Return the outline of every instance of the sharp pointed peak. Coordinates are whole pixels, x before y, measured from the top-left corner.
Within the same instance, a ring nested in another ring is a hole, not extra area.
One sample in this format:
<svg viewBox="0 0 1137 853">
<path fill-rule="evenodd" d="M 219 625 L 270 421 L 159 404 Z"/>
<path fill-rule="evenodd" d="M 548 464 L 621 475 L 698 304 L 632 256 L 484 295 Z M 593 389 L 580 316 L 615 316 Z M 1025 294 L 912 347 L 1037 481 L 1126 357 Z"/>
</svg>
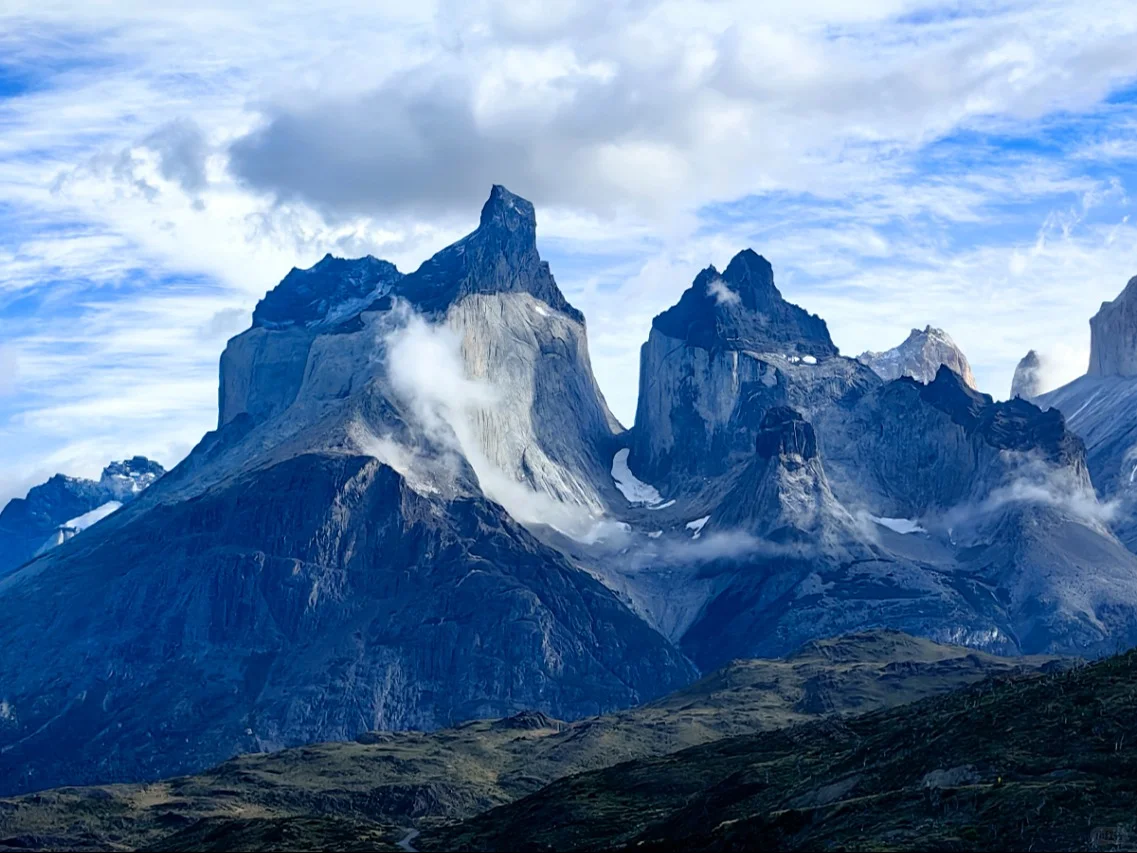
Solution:
<svg viewBox="0 0 1137 853">
<path fill-rule="evenodd" d="M 513 193 L 500 184 L 493 184 L 490 194 L 481 211 L 479 228 L 505 227 L 512 232 L 523 229 L 535 232 L 536 224 L 535 208 L 531 202 Z"/>
</svg>

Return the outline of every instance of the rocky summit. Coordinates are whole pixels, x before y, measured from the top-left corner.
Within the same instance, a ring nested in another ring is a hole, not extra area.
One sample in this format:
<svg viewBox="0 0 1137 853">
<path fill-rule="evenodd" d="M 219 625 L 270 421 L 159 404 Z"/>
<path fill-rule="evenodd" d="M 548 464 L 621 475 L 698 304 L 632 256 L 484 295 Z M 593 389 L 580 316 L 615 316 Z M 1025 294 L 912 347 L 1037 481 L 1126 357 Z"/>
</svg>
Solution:
<svg viewBox="0 0 1137 853">
<path fill-rule="evenodd" d="M 923 330 L 912 329 L 908 337 L 897 347 L 881 352 L 864 352 L 857 359 L 869 366 L 884 379 L 891 380 L 906 376 L 924 383 L 931 382 L 941 366 L 946 366 L 961 376 L 969 387 L 975 388 L 976 384 L 970 365 L 965 355 L 948 334 L 942 330 L 928 325 Z"/>
<path fill-rule="evenodd" d="M 199 770 L 235 755 L 355 737 L 376 730 L 438 730 L 476 719 L 519 715 L 521 729 L 596 716 L 654 700 L 737 658 L 784 655 L 812 640 L 877 626 L 1005 654 L 1062 653 L 1095 657 L 1137 641 L 1137 557 L 1118 539 L 1116 506 L 1099 500 L 1101 447 L 1063 404 L 1045 410 L 1022 398 L 1000 403 L 972 388 L 965 362 L 921 350 L 920 375 L 886 378 L 869 364 L 840 355 L 823 320 L 781 296 L 770 262 L 747 248 L 720 273 L 711 266 L 645 331 L 636 422 L 627 430 L 611 415 L 591 371 L 585 319 L 567 300 L 537 249 L 537 217 L 530 202 L 494 186 L 473 232 L 405 274 L 382 260 L 326 258 L 309 270 L 294 270 L 258 304 L 249 329 L 230 340 L 220 360 L 218 423 L 180 465 L 101 520 L 0 577 L 0 794 L 61 785 L 145 780 Z M 48 515 L 55 527 L 97 506 L 92 499 Z"/>
</svg>

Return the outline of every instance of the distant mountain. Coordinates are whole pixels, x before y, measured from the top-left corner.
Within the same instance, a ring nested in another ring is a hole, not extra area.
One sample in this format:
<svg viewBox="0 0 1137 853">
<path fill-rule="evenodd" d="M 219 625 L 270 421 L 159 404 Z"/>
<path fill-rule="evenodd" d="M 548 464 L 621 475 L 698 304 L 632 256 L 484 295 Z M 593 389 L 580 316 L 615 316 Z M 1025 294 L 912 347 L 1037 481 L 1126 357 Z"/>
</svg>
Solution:
<svg viewBox="0 0 1137 853">
<path fill-rule="evenodd" d="M 872 368 L 878 375 L 887 380 L 909 377 L 926 384 L 933 380 L 941 366 L 945 366 L 961 376 L 968 387 L 977 388 L 968 359 L 947 333 L 929 325 L 922 330 L 912 329 L 907 339 L 895 348 L 881 352 L 864 352 L 857 359 Z"/>
<path fill-rule="evenodd" d="M 1041 393 L 1041 361 L 1036 351 L 1032 349 L 1019 361 L 1013 376 L 1010 395 L 1012 399 L 1017 397 L 1029 401 L 1034 401 Z"/>
<path fill-rule="evenodd" d="M 110 463 L 103 471 L 98 481 L 57 475 L 30 490 L 25 498 L 12 498 L 0 513 L 0 575 L 67 540 L 130 501 L 165 473 L 161 465 L 143 457 L 137 456 L 127 460 Z"/>
<path fill-rule="evenodd" d="M 237 838 L 289 831 L 293 848 L 325 849 L 350 836 L 372 847 L 402 840 L 410 828 L 469 817 L 532 793 L 558 778 L 631 760 L 659 756 L 721 738 L 799 725 L 821 717 L 842 717 L 900 705 L 971 685 L 989 677 L 1008 677 L 1061 670 L 1074 661 L 1049 658 L 1000 658 L 890 632 L 872 632 L 812 643 L 784 660 L 738 660 L 685 688 L 634 710 L 568 723 L 531 711 L 503 719 L 477 721 L 436 732 L 367 732 L 353 742 L 324 744 L 236 758 L 206 773 L 147 786 L 129 785 L 57 791 L 0 802 L 0 838 L 37 837 L 62 848 L 224 849 Z M 270 846 L 266 836 L 256 846 Z"/>
</svg>

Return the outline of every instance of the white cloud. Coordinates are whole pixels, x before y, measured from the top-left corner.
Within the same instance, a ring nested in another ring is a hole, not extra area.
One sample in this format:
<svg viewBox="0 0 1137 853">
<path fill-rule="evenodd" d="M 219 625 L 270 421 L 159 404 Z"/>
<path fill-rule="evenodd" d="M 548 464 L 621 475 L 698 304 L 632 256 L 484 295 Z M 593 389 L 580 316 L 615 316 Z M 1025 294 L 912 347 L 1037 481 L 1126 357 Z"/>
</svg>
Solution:
<svg viewBox="0 0 1137 853">
<path fill-rule="evenodd" d="M 31 462 L 59 452 L 60 464 L 94 467 L 135 441 L 174 453 L 214 420 L 217 352 L 255 301 L 293 266 L 307 266 L 326 253 L 385 256 L 406 270 L 471 228 L 490 182 L 502 182 L 537 202 L 542 246 L 570 264 L 553 268 L 588 320 L 594 365 L 614 411 L 631 422 L 639 351 L 653 315 L 673 303 L 698 270 L 751 244 L 773 262 L 782 292 L 826 318 L 840 347 L 855 353 L 929 322 L 949 329 L 968 354 L 983 388 L 1004 395 L 1015 363 L 1031 346 L 1070 366 L 1084 360 L 1089 315 L 1137 270 L 1134 230 L 1122 219 L 1127 172 L 1114 185 L 1101 168 L 1127 168 L 1134 147 L 1132 106 L 1101 99 L 1137 73 L 1133 4 L 1108 0 L 1074 7 L 1056 0 L 992 5 L 890 0 L 855 4 L 825 0 L 759 6 L 746 2 L 500 2 L 338 5 L 335 11 L 295 2 L 277 4 L 271 17 L 253 5 L 204 3 L 195 14 L 129 0 L 97 5 L 17 0 L 0 10 L 0 53 L 37 85 L 0 103 L 0 318 L 21 362 L 20 386 L 0 404 L 0 480 L 22 478 Z M 1080 110 L 1101 120 L 1068 157 L 1050 152 L 1009 153 L 982 141 L 990 132 L 1042 137 Z M 136 299 L 139 279 L 149 282 L 144 311 L 118 324 L 108 319 L 111 305 Z M 1003 221 L 1026 215 L 1041 234 L 1001 236 Z M 941 152 L 931 144 L 959 130 L 978 136 Z M 36 298 L 34 322 L 10 306 Z M 97 426 L 93 440 L 76 421 L 80 413 Z M 1039 203 L 1060 211 L 1045 224 Z"/>
<path fill-rule="evenodd" d="M 707 287 L 708 292 L 712 295 L 718 305 L 737 304 L 742 300 L 739 294 L 733 291 L 720 278 L 715 278 L 710 281 Z"/>
</svg>

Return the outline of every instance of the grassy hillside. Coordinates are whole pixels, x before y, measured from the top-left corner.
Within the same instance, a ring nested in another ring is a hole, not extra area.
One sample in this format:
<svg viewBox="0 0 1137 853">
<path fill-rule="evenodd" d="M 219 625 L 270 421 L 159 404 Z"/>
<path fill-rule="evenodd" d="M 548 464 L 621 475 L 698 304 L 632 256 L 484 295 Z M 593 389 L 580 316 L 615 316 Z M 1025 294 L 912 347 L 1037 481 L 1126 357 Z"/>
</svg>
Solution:
<svg viewBox="0 0 1137 853">
<path fill-rule="evenodd" d="M 659 849 L 712 850 L 1046 850 L 1135 849 L 1137 835 L 1137 651 L 1092 665 L 1040 678 L 991 683 L 852 719 L 832 718 L 771 732 L 725 739 L 667 756 L 640 760 L 562 780 L 525 799 L 478 816 L 458 826 L 424 833 L 420 849 L 528 850 Z"/>
<path fill-rule="evenodd" d="M 874 632 L 812 643 L 785 660 L 739 661 L 660 701 L 626 712 L 567 724 L 533 712 L 502 720 L 475 722 L 436 732 L 367 733 L 354 743 L 331 743 L 235 758 L 206 773 L 149 784 L 60 789 L 0 801 L 0 849 L 301 849 L 305 848 L 382 849 L 404 838 L 408 830 L 466 818 L 536 792 L 560 777 L 681 750 L 721 739 L 800 724 L 823 716 L 848 715 L 895 706 L 976 683 L 991 675 L 1008 676 L 1066 666 L 1053 658 L 1004 659 L 890 632 Z"/>
</svg>

